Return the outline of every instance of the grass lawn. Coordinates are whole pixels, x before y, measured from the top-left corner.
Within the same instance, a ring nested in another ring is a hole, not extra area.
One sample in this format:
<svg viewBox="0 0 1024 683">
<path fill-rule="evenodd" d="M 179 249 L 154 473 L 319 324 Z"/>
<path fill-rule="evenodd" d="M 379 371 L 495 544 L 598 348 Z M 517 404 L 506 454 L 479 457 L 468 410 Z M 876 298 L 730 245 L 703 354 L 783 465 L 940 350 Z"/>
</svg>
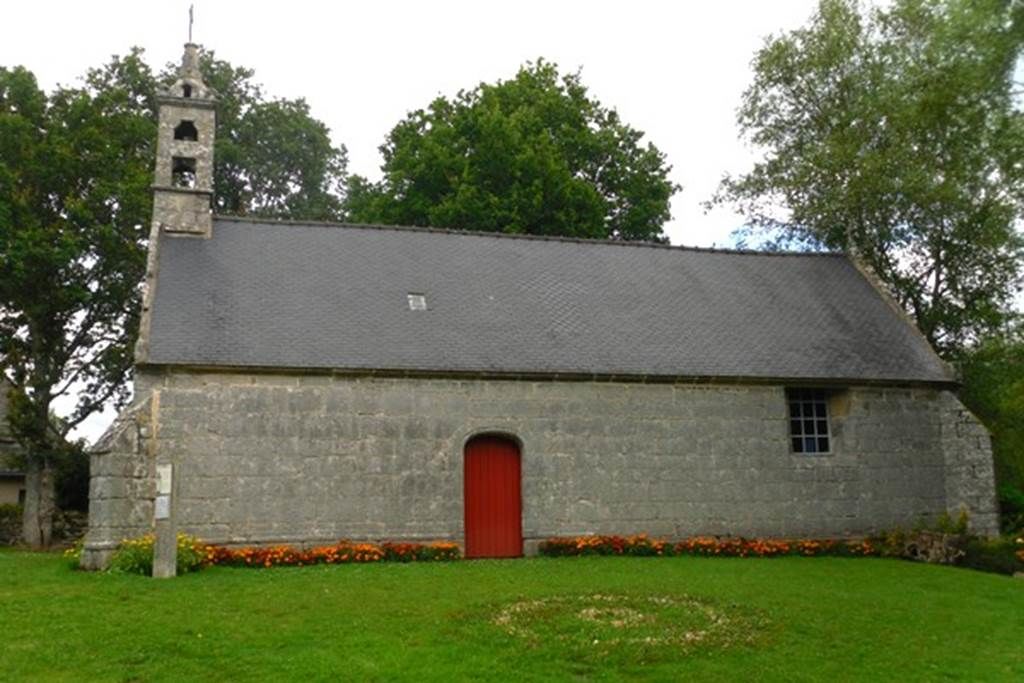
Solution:
<svg viewBox="0 0 1024 683">
<path fill-rule="evenodd" d="M 822 558 L 736 559 L 680 558 L 576 558 L 417 564 L 344 565 L 262 570 L 216 568 L 164 582 L 136 576 L 71 572 L 59 556 L 0 550 L 0 680 L 215 680 L 240 679 L 443 680 L 990 680 L 1024 681 L 1024 581 L 1003 576 L 889 560 Z"/>
</svg>

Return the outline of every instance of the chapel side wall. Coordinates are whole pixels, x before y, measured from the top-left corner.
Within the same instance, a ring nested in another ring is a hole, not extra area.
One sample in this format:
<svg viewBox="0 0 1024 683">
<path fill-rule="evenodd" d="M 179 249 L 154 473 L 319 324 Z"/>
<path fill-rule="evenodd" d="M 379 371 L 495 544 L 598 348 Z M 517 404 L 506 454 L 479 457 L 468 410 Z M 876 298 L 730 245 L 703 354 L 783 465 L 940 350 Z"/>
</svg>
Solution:
<svg viewBox="0 0 1024 683">
<path fill-rule="evenodd" d="M 476 432 L 502 432 L 515 435 L 523 444 L 523 529 L 526 540 L 566 534 L 644 532 L 665 536 L 720 534 L 770 536 L 853 536 L 937 516 L 951 507 L 948 473 L 956 448 L 949 439 L 950 394 L 936 389 L 855 388 L 839 393 L 833 403 L 834 454 L 822 456 L 790 455 L 784 388 L 776 386 L 366 378 L 198 373 L 172 373 L 159 379 L 160 417 L 155 448 L 176 463 L 177 495 L 174 507 L 179 529 L 219 543 L 311 542 L 350 539 L 462 539 L 462 448 Z"/>
</svg>

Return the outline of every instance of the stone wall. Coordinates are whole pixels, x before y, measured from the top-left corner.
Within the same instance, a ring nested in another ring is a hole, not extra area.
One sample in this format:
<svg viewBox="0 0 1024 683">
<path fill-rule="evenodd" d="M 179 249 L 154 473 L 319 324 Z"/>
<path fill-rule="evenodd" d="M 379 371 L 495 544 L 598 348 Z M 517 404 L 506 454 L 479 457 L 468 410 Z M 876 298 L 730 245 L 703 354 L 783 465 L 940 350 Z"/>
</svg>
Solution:
<svg viewBox="0 0 1024 683">
<path fill-rule="evenodd" d="M 213 183 L 213 154 L 215 123 L 215 110 L 212 102 L 177 98 L 162 98 L 159 112 L 157 156 L 154 177 L 154 196 L 153 219 L 157 226 L 168 232 L 209 236 L 212 228 L 211 195 Z M 195 174 L 193 187 L 175 187 L 173 180 L 173 160 L 174 156 L 195 160 Z M 198 140 L 175 140 L 174 129 L 184 121 L 192 121 L 198 133 Z"/>
<path fill-rule="evenodd" d="M 147 457 L 175 463 L 174 512 L 178 528 L 217 543 L 311 542 L 350 539 L 462 539 L 462 458 L 464 443 L 476 433 L 497 432 L 514 436 L 522 445 L 523 532 L 527 543 L 553 535 L 646 532 L 671 538 L 703 533 L 761 536 L 855 536 L 968 506 L 980 532 L 996 530 L 991 455 L 984 430 L 948 392 L 935 389 L 852 388 L 832 393 L 832 455 L 794 455 L 789 452 L 787 405 L 783 386 L 702 384 L 631 384 L 604 382 L 367 378 L 197 373 L 140 374 L 140 393 L 152 398 L 130 418 L 116 446 L 94 457 L 92 542 L 149 530 L 152 524 L 152 467 L 144 466 Z M 138 424 L 147 411 L 154 426 L 148 436 Z M 113 503 L 122 494 L 139 502 Z"/>
<path fill-rule="evenodd" d="M 947 507 L 951 512 L 961 509 L 970 510 L 972 527 L 980 533 L 996 534 L 999 527 L 998 505 L 994 489 L 995 474 L 991 443 L 991 436 L 983 424 L 951 394 L 945 393 L 943 397 L 942 442 L 946 474 L 946 491 Z"/>
<path fill-rule="evenodd" d="M 213 151 L 215 124 L 215 113 L 214 104 L 208 101 L 177 99 L 163 99 L 161 102 L 158 125 L 158 143 L 157 158 L 154 177 L 154 184 L 159 187 L 172 187 L 172 158 L 176 156 L 196 159 L 195 188 L 209 192 L 213 184 Z M 174 139 L 174 130 L 181 122 L 192 121 L 198 132 L 198 139 L 194 141 Z"/>
<path fill-rule="evenodd" d="M 212 213 L 209 193 L 177 188 L 162 188 L 154 192 L 154 213 L 156 227 L 170 233 L 184 233 L 209 236 L 212 226 Z"/>
<path fill-rule="evenodd" d="M 113 551 L 121 540 L 149 533 L 153 526 L 153 501 L 155 494 L 155 454 L 153 436 L 153 406 L 151 398 L 146 396 L 134 406 L 120 415 L 107 432 L 91 450 L 90 461 L 89 527 L 86 537 L 86 551 L 83 555 L 82 566 L 87 569 L 97 569 L 105 567 Z"/>
</svg>

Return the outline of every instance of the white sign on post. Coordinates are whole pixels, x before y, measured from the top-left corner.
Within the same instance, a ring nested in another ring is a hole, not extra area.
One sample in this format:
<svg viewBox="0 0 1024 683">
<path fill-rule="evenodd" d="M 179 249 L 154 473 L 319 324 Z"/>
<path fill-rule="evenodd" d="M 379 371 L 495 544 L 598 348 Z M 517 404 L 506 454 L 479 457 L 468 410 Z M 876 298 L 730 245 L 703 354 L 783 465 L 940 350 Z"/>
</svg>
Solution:
<svg viewBox="0 0 1024 683">
<path fill-rule="evenodd" d="M 157 495 L 170 495 L 172 488 L 172 465 L 157 465 Z"/>
<path fill-rule="evenodd" d="M 170 516 L 170 495 L 158 495 L 155 500 L 155 520 L 167 520 Z"/>
</svg>

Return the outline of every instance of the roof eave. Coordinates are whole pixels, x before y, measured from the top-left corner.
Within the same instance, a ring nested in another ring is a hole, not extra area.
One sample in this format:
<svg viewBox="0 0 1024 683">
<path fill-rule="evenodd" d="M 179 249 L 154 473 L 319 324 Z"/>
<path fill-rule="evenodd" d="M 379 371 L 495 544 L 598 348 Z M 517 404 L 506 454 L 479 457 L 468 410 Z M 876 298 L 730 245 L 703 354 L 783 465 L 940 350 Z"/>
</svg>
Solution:
<svg viewBox="0 0 1024 683">
<path fill-rule="evenodd" d="M 172 362 L 146 362 L 136 366 L 143 370 L 171 373 L 175 372 L 314 376 L 436 379 L 461 379 L 658 384 L 774 385 L 832 387 L 865 386 L 956 388 L 959 384 L 953 379 L 824 376 L 808 377 L 713 375 L 678 373 L 604 373 L 560 371 L 413 368 L 303 367 L 293 367 Z"/>
</svg>

